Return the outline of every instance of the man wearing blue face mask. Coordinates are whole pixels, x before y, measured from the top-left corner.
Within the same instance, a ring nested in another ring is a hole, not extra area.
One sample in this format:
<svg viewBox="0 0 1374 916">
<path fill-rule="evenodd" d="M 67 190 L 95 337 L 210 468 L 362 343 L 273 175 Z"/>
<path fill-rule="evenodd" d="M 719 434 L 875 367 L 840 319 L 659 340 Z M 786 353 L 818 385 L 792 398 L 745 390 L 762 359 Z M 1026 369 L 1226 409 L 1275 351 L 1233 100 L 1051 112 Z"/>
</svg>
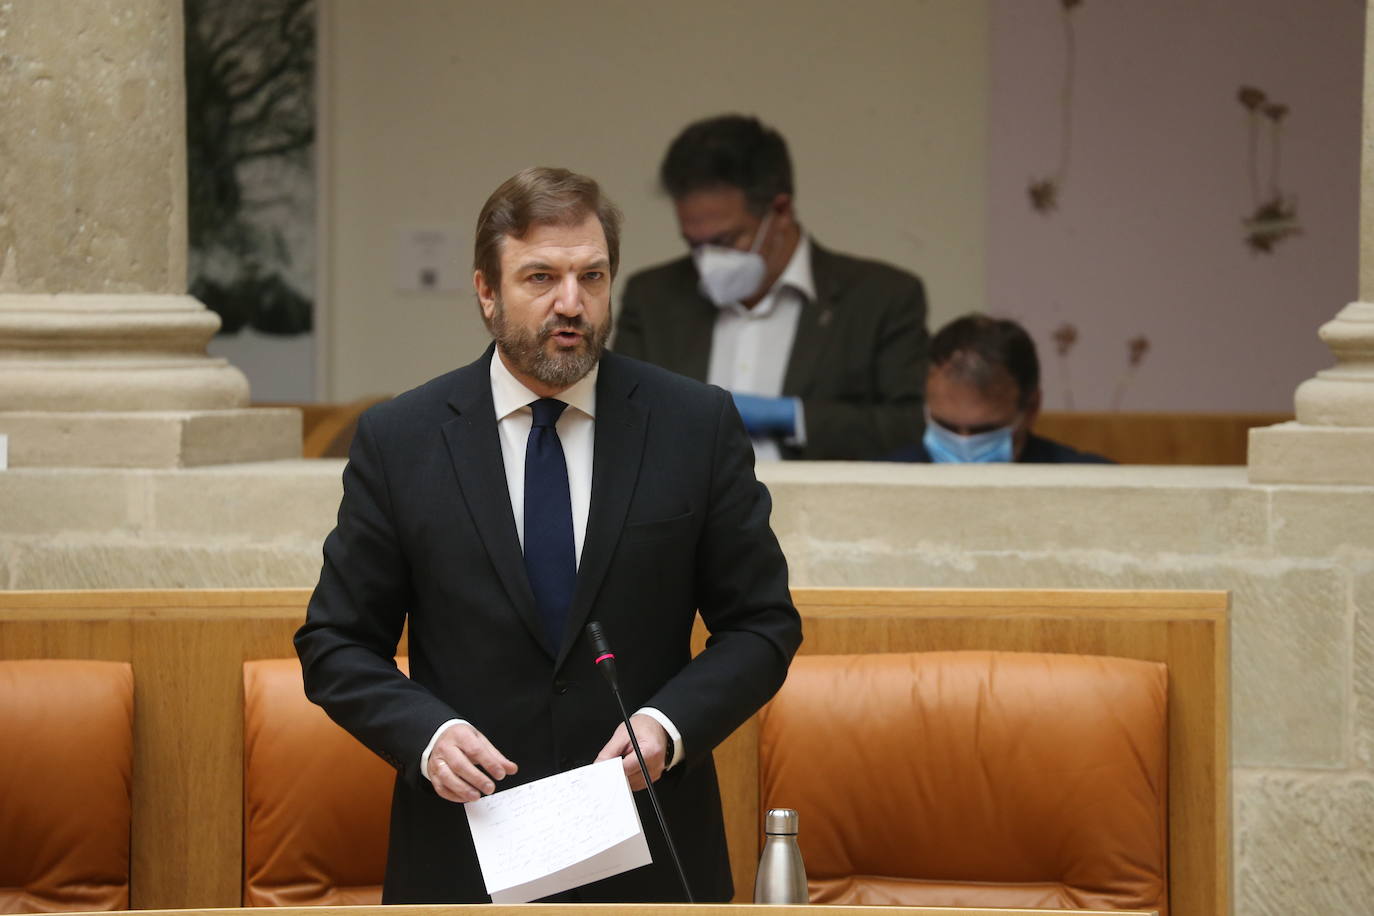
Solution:
<svg viewBox="0 0 1374 916">
<path fill-rule="evenodd" d="M 926 421 L 922 442 L 890 454 L 889 460 L 942 463 L 1112 463 L 1107 459 L 1036 435 L 1031 431 L 1042 402 L 1039 364 L 1033 340 L 1017 322 L 977 315 L 960 317 L 941 329 L 932 340 L 926 387 Z"/>
<path fill-rule="evenodd" d="M 672 198 L 682 238 L 690 248 L 690 255 L 632 276 L 625 287 L 613 350 L 730 390 L 761 459 L 876 459 L 920 438 L 926 342 L 924 291 L 920 279 L 888 265 L 834 253 L 816 243 L 802 227 L 796 214 L 790 158 L 783 137 L 754 118 L 728 114 L 689 125 L 672 143 L 660 168 L 660 183 Z"/>
</svg>

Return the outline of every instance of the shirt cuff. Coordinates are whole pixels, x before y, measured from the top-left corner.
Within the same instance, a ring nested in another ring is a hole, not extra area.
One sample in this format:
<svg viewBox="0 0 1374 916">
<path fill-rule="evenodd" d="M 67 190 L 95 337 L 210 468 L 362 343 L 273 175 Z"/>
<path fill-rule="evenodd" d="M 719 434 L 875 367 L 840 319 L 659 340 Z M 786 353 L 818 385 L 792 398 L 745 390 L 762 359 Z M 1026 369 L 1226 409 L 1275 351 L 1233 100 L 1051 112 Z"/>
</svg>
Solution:
<svg viewBox="0 0 1374 916">
<path fill-rule="evenodd" d="M 663 727 L 673 742 L 673 757 L 665 766 L 665 772 L 679 762 L 684 757 L 684 745 L 680 732 L 668 717 L 658 709 L 650 707 L 642 707 L 636 711 L 635 715 L 644 715 L 653 719 Z"/>
<path fill-rule="evenodd" d="M 784 440 L 786 445 L 797 447 L 804 447 L 807 443 L 804 409 L 802 399 L 794 397 L 790 399 L 794 406 L 794 423 L 793 434 Z"/>
<path fill-rule="evenodd" d="M 466 720 L 455 718 L 447 721 L 439 726 L 424 749 L 420 759 L 420 773 L 429 781 L 428 766 L 429 759 L 436 743 L 444 731 L 454 724 L 467 724 Z"/>
</svg>

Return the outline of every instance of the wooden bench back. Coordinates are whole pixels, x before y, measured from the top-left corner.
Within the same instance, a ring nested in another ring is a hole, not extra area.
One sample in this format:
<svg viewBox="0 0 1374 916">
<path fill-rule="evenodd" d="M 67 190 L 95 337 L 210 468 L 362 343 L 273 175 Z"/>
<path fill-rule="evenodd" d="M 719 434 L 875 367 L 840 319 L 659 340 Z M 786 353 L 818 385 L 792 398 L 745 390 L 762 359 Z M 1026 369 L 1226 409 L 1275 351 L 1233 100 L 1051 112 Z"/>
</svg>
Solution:
<svg viewBox="0 0 1374 916">
<path fill-rule="evenodd" d="M 0 592 L 0 658 L 84 658 L 128 661 L 134 666 L 136 697 L 132 881 L 131 906 L 142 909 L 233 907 L 241 901 L 243 798 L 243 661 L 294 655 L 290 638 L 303 619 L 309 590 L 265 590 Z M 1111 655 L 1165 662 L 1170 668 L 1170 860 L 1173 912 L 1179 916 L 1229 912 L 1230 883 L 1227 595 L 1219 592 L 796 589 L 793 595 L 805 619 L 804 653 L 856 653 L 978 648 Z M 716 751 L 739 900 L 750 897 L 759 844 L 757 725 L 751 720 Z"/>
</svg>

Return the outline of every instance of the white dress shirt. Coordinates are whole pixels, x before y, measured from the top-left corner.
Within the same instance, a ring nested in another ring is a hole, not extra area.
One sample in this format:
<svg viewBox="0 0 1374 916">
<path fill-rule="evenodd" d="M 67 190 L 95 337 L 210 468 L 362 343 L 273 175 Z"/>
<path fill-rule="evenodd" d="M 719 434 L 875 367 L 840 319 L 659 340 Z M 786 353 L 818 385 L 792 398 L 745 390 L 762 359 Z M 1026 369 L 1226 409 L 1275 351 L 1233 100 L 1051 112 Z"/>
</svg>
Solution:
<svg viewBox="0 0 1374 916">
<path fill-rule="evenodd" d="M 803 235 L 783 272 L 764 297 L 750 309 L 737 301 L 719 306 L 713 330 L 707 381 L 730 391 L 772 397 L 781 396 L 787 367 L 801 312 L 805 302 L 815 300 L 815 287 L 811 264 L 811 242 Z M 780 460 L 781 452 L 776 438 L 753 439 L 756 460 Z M 805 445 L 804 411 L 798 401 L 795 434 L 787 440 L 789 444 Z"/>
<path fill-rule="evenodd" d="M 594 450 L 594 433 L 598 364 L 578 382 L 556 396 L 568 404 L 557 420 L 556 427 L 567 467 L 576 556 L 579 567 L 584 543 L 589 510 Z M 522 550 L 524 546 L 524 489 L 527 442 L 532 425 L 532 410 L 529 405 L 540 398 L 511 373 L 498 353 L 494 354 L 490 364 L 490 380 L 506 479 L 514 519 Z M 668 717 L 656 708 L 644 707 L 635 712 L 651 717 L 664 727 L 674 743 L 674 754 L 665 769 L 674 765 L 683 757 L 683 744 L 680 733 Z M 421 755 L 421 773 L 428 779 L 428 761 L 438 738 L 450 726 L 467 720 L 452 719 L 439 726 Z"/>
</svg>

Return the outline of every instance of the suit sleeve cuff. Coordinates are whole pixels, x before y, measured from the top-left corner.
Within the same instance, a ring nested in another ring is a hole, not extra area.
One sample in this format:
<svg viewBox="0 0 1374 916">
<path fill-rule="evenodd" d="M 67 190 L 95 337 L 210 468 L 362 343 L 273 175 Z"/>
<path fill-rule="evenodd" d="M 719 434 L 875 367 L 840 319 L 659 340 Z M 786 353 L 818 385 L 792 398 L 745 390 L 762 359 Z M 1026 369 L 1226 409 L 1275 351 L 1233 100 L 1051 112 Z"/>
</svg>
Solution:
<svg viewBox="0 0 1374 916">
<path fill-rule="evenodd" d="M 667 716 L 658 709 L 650 707 L 642 707 L 636 711 L 635 715 L 645 715 L 655 720 L 665 729 L 673 743 L 673 752 L 672 759 L 665 765 L 665 771 L 677 764 L 684 757 L 684 744 L 680 733 L 677 728 Z"/>
<path fill-rule="evenodd" d="M 428 765 L 431 754 L 440 736 L 451 726 L 457 724 L 466 724 L 466 720 L 454 718 L 444 722 L 436 730 L 422 753 L 420 760 L 420 772 L 425 779 L 429 781 Z"/>
</svg>

